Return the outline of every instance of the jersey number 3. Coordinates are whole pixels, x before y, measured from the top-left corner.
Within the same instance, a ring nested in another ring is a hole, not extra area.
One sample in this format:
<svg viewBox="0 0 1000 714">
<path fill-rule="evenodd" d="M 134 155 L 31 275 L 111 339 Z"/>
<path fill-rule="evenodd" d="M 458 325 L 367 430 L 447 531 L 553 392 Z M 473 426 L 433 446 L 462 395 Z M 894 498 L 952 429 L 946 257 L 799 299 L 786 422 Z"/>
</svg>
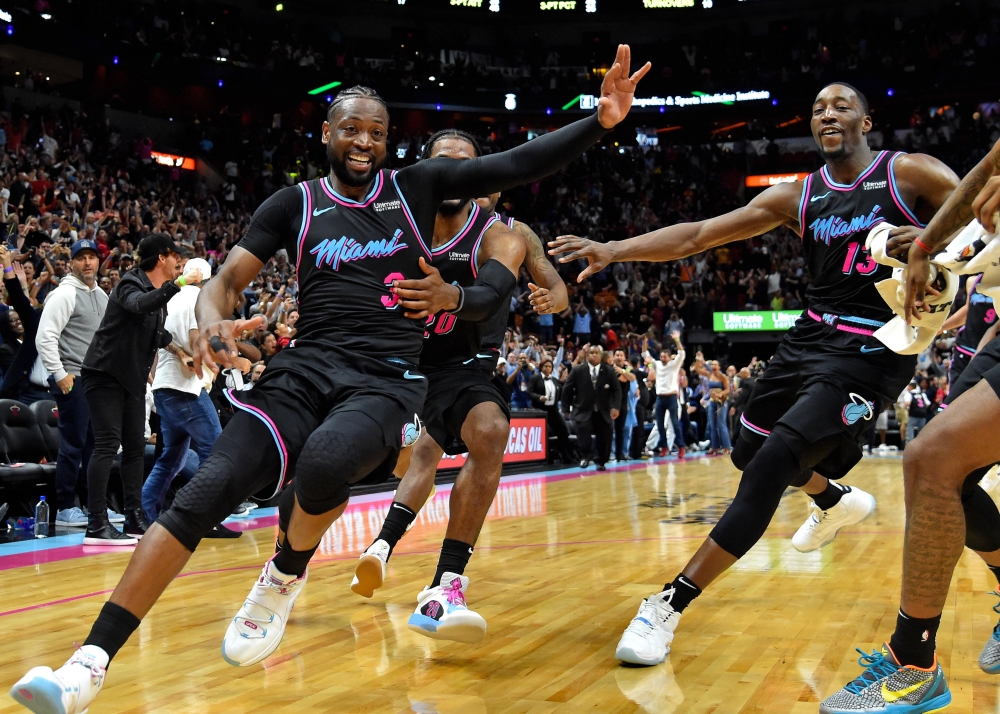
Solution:
<svg viewBox="0 0 1000 714">
<path fill-rule="evenodd" d="M 856 242 L 851 242 L 847 247 L 847 253 L 843 267 L 843 274 L 850 275 L 856 269 L 859 274 L 868 275 L 872 273 L 877 269 L 878 265 L 868 253 L 867 249 L 862 249 L 866 259 L 865 262 L 854 263 L 863 244 Z"/>
<path fill-rule="evenodd" d="M 381 297 L 381 302 L 386 309 L 394 309 L 398 306 L 399 300 L 397 295 L 391 293 Z M 402 273 L 394 272 L 386 276 L 383 282 L 387 288 L 391 288 L 394 281 L 407 279 Z"/>
</svg>

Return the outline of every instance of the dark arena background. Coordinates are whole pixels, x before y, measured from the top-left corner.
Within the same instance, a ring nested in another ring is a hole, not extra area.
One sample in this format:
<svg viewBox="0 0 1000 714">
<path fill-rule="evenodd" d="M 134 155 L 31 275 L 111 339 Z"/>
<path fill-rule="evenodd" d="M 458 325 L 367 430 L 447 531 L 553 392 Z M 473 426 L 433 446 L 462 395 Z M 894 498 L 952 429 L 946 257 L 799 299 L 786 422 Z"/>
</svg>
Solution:
<svg viewBox="0 0 1000 714">
<path fill-rule="evenodd" d="M 607 243 L 728 213 L 779 184 L 803 181 L 825 165 L 811 127 L 818 92 L 844 82 L 868 98 L 871 151 L 930 155 L 963 178 L 1000 140 L 1000 1 L 594 0 L 244 0 L 0 0 L 0 221 L 5 277 L 0 326 L 0 619 L 6 636 L 0 681 L 12 687 L 27 670 L 69 657 L 116 586 L 136 548 L 89 540 L 87 450 L 66 441 L 71 418 L 84 435 L 91 419 L 70 409 L 48 356 L 70 363 L 65 345 L 35 347 L 57 288 L 72 283 L 76 250 L 97 253 L 94 285 L 110 295 L 141 259 L 140 240 L 157 233 L 215 277 L 248 230 L 259 206 L 279 191 L 331 174 L 322 128 L 337 93 L 359 84 L 376 90 L 388 109 L 386 169 L 413 167 L 433 133 L 450 128 L 472 135 L 489 155 L 520 147 L 594 114 L 620 44 L 630 46 L 632 73 L 649 61 L 625 120 L 563 169 L 502 193 L 495 210 L 518 221 L 541 247 L 565 234 Z M 90 714 L 395 712 L 485 714 L 593 712 L 809 714 L 859 672 L 854 646 L 869 652 L 887 641 L 897 614 L 906 518 L 902 454 L 947 398 L 953 366 L 977 351 L 962 341 L 963 319 L 955 318 L 917 358 L 912 382 L 893 404 L 870 402 L 857 465 L 843 480 L 878 505 L 813 548 L 797 540 L 821 509 L 796 488 L 787 489 L 764 536 L 685 613 L 665 662 L 645 668 L 618 662 L 615 646 L 639 603 L 680 571 L 736 497 L 741 475 L 730 457 L 753 386 L 786 334 L 809 307 L 808 239 L 783 226 L 670 262 L 616 262 L 578 283 L 587 261 L 546 258 L 567 286 L 568 307 L 551 315 L 535 311 L 527 267 L 516 276 L 506 333 L 487 370 L 509 395 L 511 423 L 499 484 L 468 565 L 468 604 L 490 624 L 475 645 L 424 636 L 412 628 L 414 600 L 428 583 L 472 458 L 466 452 L 440 457 L 433 491 L 383 569 L 385 584 L 369 600 L 351 591 L 352 577 L 396 500 L 396 478 L 355 482 L 347 510 L 323 535 L 280 646 L 262 662 L 237 670 L 218 649 L 251 579 L 282 537 L 275 487 L 250 496 L 205 540 L 116 657 Z M 237 414 L 222 392 L 249 393 L 283 351 L 294 349 L 301 298 L 294 254 L 276 252 L 239 295 L 233 320 L 263 319 L 234 335 L 241 360 L 203 387 L 221 427 Z M 956 569 L 936 643 L 957 713 L 1000 712 L 998 680 L 974 661 L 994 626 L 994 576 L 967 548 Z M 153 523 L 200 468 L 196 439 L 173 435 L 150 377 L 141 514 Z M 609 353 L 624 394 L 608 423 L 610 456 L 595 455 L 561 394 L 593 345 Z M 127 516 L 128 487 L 118 454 L 107 485 L 108 507 Z M 951 310 L 971 314 L 982 297 L 963 278 Z M 681 350 L 671 383 L 654 373 Z M 981 483 L 990 498 L 1000 497 L 994 473 Z M 550 362 L 555 388 L 550 396 L 541 366 Z M 0 714 L 26 710 L 5 696 Z M 35 711 L 82 714 L 70 707 Z"/>
</svg>

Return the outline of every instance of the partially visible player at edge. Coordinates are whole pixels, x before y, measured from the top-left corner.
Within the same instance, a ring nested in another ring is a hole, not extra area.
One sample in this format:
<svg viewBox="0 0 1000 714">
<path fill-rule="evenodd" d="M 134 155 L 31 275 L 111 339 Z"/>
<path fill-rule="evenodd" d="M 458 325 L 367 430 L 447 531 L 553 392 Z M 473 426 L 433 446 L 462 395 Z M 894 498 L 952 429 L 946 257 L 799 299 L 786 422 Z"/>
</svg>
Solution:
<svg viewBox="0 0 1000 714">
<path fill-rule="evenodd" d="M 388 557 L 431 494 L 441 455 L 469 453 L 451 492 L 449 522 L 432 584 L 419 594 L 416 611 L 410 616 L 409 629 L 436 639 L 478 642 L 486 633 L 486 620 L 466 606 L 465 593 L 469 579 L 463 575 L 497 490 L 510 429 L 509 393 L 506 384 L 498 384 L 495 369 L 497 352 L 486 343 L 493 324 L 504 334 L 514 283 L 497 313 L 484 325 L 458 320 L 447 314 L 428 316 L 420 368 L 428 379 L 428 391 L 421 414 L 426 430 L 414 447 L 410 462 L 378 536 L 360 557 L 351 590 L 367 598 L 383 584 Z M 524 226 L 528 234 L 515 232 L 493 212 L 498 194 L 486 200 L 486 208 L 471 200 L 445 201 L 439 208 L 432 248 L 433 266 L 447 284 L 472 285 L 478 270 L 491 258 L 502 256 L 515 275 L 523 262 L 540 287 L 530 283 L 532 306 L 540 313 L 560 312 L 568 306 L 568 291 L 534 233 Z M 433 135 L 424 147 L 423 158 L 445 157 L 468 161 L 482 154 L 474 137 L 451 129 Z M 399 292 L 404 307 L 418 308 L 419 295 L 407 290 L 404 281 Z"/>
<path fill-rule="evenodd" d="M 597 114 L 509 151 L 468 161 L 436 159 L 394 171 L 385 170 L 389 114 L 375 91 L 358 87 L 341 93 L 332 103 L 322 129 L 332 174 L 275 192 L 256 212 L 246 236 L 230 254 L 218 276 L 202 291 L 196 309 L 200 332 L 195 366 L 231 363 L 237 337 L 248 323 L 230 319 L 241 293 L 275 252 L 284 247 L 298 269 L 301 317 L 295 342 L 276 356 L 252 393 L 229 394 L 238 411 L 197 473 L 140 541 L 123 577 L 102 610 L 83 646 L 59 670 L 35 666 L 11 688 L 12 697 L 38 713 L 82 714 L 102 688 L 108 664 L 188 560 L 202 537 L 240 502 L 278 477 L 279 484 L 294 472 L 292 508 L 281 517 L 288 524 L 281 550 L 267 563 L 223 639 L 221 656 L 233 665 L 248 666 L 266 658 L 280 643 L 291 607 L 306 581 L 308 562 L 328 528 L 345 510 L 352 483 L 394 463 L 400 450 L 417 439 L 426 380 L 417 368 L 423 340 L 423 322 L 405 316 L 393 287 L 397 281 L 424 276 L 438 207 L 443 200 L 486 195 L 539 179 L 569 163 L 609 132 L 629 111 L 637 82 L 650 69 L 648 64 L 629 77 L 630 49 L 622 44 L 604 81 Z M 500 297 L 514 277 L 502 263 L 491 259 L 479 272 L 475 285 L 460 291 L 457 305 L 452 291 L 429 291 L 428 314 L 448 308 L 458 316 L 481 322 L 499 309 Z M 223 350 L 210 346 L 222 339 Z"/>
<path fill-rule="evenodd" d="M 784 226 L 801 234 L 811 280 L 806 294 L 808 309 L 787 334 L 755 387 L 744 414 L 731 460 L 743 473 L 735 499 L 689 563 L 661 592 L 646 598 L 618 645 L 617 658 L 639 664 L 657 664 L 665 658 L 682 612 L 704 589 L 742 557 L 762 536 L 789 484 L 804 487 L 819 509 L 804 525 L 810 550 L 830 541 L 840 527 L 863 520 L 875 506 L 872 497 L 858 490 L 842 488 L 827 479 L 841 479 L 862 457 L 856 440 L 884 405 L 893 402 L 914 374 L 915 357 L 894 354 L 871 335 L 894 315 L 874 287 L 892 271 L 863 252 L 869 228 L 884 221 L 896 226 L 889 249 L 898 254 L 911 242 L 921 221 L 930 219 L 957 184 L 957 175 L 934 157 L 870 150 L 865 137 L 872 127 L 865 96 L 843 83 L 825 86 L 812 106 L 811 130 L 826 165 L 803 181 L 769 187 L 746 206 L 716 218 L 664 228 L 629 240 L 601 244 L 571 236 L 553 240 L 551 253 L 561 255 L 561 263 L 586 258 L 590 264 L 579 276 L 581 281 L 615 261 L 671 261 Z"/>
<path fill-rule="evenodd" d="M 910 712 L 917 714 L 939 710 L 951 701 L 944 673 L 936 657 L 936 635 L 956 564 L 965 546 L 977 552 L 1000 582 L 1000 513 L 991 498 L 978 484 L 990 467 L 1000 460 L 1000 447 L 995 436 L 1000 418 L 1000 340 L 994 338 L 977 353 L 948 393 L 947 408 L 933 419 L 905 449 L 903 461 L 905 500 L 907 507 L 901 602 L 894 633 L 881 650 L 861 657 L 862 674 L 824 702 L 821 712 Z M 975 218 L 992 234 L 998 229 L 996 212 L 1000 207 L 1000 141 L 966 177 L 909 250 L 905 308 L 908 320 L 923 310 L 928 281 L 930 256 L 944 248 L 960 230 Z M 1000 674 L 1000 627 L 998 623 L 979 656 L 979 666 L 988 674 Z"/>
</svg>

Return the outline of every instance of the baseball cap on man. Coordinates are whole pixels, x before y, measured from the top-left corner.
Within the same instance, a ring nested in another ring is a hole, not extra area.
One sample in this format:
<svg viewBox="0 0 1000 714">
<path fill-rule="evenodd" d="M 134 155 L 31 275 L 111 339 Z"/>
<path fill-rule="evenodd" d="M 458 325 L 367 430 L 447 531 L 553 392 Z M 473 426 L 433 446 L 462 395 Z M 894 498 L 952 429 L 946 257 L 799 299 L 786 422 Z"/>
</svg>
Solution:
<svg viewBox="0 0 1000 714">
<path fill-rule="evenodd" d="M 80 252 L 88 250 L 93 252 L 97 255 L 99 255 L 97 243 L 91 240 L 83 239 L 75 242 L 71 248 L 71 258 L 76 258 Z"/>
<path fill-rule="evenodd" d="M 138 246 L 138 259 L 140 263 L 148 259 L 169 253 L 181 253 L 180 249 L 169 235 L 162 233 L 154 233 L 142 239 Z"/>
<path fill-rule="evenodd" d="M 193 276 L 196 270 L 200 274 L 202 282 L 210 279 L 212 275 L 212 270 L 211 266 L 206 260 L 199 258 L 191 258 L 186 264 L 183 272 L 183 276 L 187 281 L 189 276 Z"/>
</svg>

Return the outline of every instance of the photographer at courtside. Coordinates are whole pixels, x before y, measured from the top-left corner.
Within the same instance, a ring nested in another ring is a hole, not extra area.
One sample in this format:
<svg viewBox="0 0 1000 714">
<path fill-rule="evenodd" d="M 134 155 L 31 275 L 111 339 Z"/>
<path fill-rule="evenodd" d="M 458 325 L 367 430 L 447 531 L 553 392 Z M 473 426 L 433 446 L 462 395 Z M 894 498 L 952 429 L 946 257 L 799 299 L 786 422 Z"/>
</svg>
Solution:
<svg viewBox="0 0 1000 714">
<path fill-rule="evenodd" d="M 138 245 L 138 266 L 124 274 L 109 297 L 107 310 L 83 363 L 83 378 L 93 426 L 95 445 L 88 473 L 89 522 L 84 545 L 134 545 L 148 527 L 141 505 L 141 492 L 143 469 L 146 383 L 158 348 L 167 346 L 171 341 L 170 334 L 163 329 L 167 303 L 187 283 L 178 274 L 179 249 L 167 234 L 157 233 L 144 238 Z M 106 489 L 113 460 L 120 444 L 122 448 L 120 472 L 124 491 L 125 533 L 117 530 L 108 522 L 106 514 Z"/>
</svg>

